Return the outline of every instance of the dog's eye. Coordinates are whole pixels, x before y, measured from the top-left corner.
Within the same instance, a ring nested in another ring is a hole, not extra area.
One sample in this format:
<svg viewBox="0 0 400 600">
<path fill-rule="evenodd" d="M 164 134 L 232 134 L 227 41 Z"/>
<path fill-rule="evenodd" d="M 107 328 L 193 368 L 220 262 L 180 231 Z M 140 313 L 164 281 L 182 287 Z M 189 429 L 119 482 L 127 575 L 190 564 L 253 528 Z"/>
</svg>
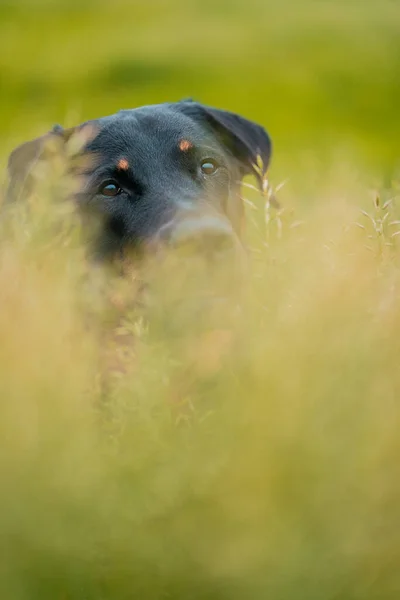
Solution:
<svg viewBox="0 0 400 600">
<path fill-rule="evenodd" d="M 219 166 L 217 162 L 213 159 L 206 159 L 201 162 L 201 172 L 205 175 L 211 175 L 215 173 L 218 169 Z"/>
<path fill-rule="evenodd" d="M 122 190 L 121 189 L 115 181 L 107 181 L 100 186 L 99 193 L 107 197 L 114 197 L 120 194 Z"/>
</svg>

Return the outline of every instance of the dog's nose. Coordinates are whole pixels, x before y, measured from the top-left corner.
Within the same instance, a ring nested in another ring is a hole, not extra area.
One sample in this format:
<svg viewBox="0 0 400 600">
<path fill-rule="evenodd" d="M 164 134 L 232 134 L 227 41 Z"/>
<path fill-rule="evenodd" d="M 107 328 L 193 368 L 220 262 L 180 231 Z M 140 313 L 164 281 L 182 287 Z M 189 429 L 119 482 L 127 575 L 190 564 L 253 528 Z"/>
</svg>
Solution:
<svg viewBox="0 0 400 600">
<path fill-rule="evenodd" d="M 202 217 L 194 219 L 186 219 L 171 227 L 169 232 L 168 243 L 172 248 L 185 250 L 212 255 L 232 250 L 236 247 L 234 232 L 229 223 L 216 217 Z"/>
</svg>

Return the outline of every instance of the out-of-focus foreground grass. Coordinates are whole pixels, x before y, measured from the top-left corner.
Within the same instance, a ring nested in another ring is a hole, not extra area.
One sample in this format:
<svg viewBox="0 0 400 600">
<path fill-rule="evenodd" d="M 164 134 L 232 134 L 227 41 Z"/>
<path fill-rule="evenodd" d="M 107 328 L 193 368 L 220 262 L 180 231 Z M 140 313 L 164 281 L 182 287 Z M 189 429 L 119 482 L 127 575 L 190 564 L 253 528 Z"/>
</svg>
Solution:
<svg viewBox="0 0 400 600">
<path fill-rule="evenodd" d="M 347 201 L 340 190 L 323 197 L 324 207 L 310 211 L 302 225 L 289 213 L 269 215 L 259 197 L 248 215 L 270 216 L 265 229 L 252 239 L 247 271 L 239 290 L 233 289 L 229 303 L 203 302 L 203 272 L 193 270 L 196 261 L 149 264 L 146 273 L 152 284 L 145 297 L 137 294 L 140 273 L 132 265 L 123 277 L 98 271 L 86 263 L 77 221 L 69 204 L 55 199 L 46 177 L 29 202 L 19 202 L 3 214 L 0 241 L 0 465 L 1 597 L 10 599 L 233 598 L 335 598 L 396 599 L 400 584 L 399 389 L 400 289 L 398 236 L 399 224 L 391 203 L 371 202 L 368 215 L 359 212 L 367 193 L 353 181 L 342 178 L 343 188 L 352 192 Z M 225 263 L 214 272 L 218 280 L 226 276 Z"/>
<path fill-rule="evenodd" d="M 70 206 L 57 200 L 52 179 L 43 178 L 38 193 L 3 216 L 0 229 L 0 596 L 12 600 L 44 599 L 93 600 L 140 598 L 312 599 L 397 600 L 400 587 L 399 389 L 400 285 L 396 181 L 377 198 L 369 190 L 395 171 L 398 130 L 399 7 L 396 2 L 240 2 L 153 2 L 151 7 L 117 0 L 111 3 L 18 2 L 0 5 L 0 65 L 2 156 L 17 142 L 39 133 L 57 121 L 68 124 L 130 106 L 193 95 L 209 103 L 237 110 L 266 124 L 276 141 L 275 184 L 283 177 L 292 179 L 280 192 L 285 210 L 280 215 L 265 210 L 264 200 L 253 193 L 248 209 L 250 257 L 247 277 L 233 306 L 202 305 L 190 284 L 191 270 L 149 269 L 154 285 L 144 305 L 136 302 L 137 279 L 96 272 L 86 264 L 78 224 Z"/>
</svg>

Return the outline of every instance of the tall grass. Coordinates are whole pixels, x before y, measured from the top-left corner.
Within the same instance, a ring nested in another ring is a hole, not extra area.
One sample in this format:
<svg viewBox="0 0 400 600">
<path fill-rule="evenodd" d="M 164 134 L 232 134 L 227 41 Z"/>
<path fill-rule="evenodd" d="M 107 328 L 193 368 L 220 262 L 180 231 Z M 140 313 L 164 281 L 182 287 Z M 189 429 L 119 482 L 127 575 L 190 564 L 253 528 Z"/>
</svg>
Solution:
<svg viewBox="0 0 400 600">
<path fill-rule="evenodd" d="M 11 600 L 57 598 L 77 599 L 152 598 L 302 598 L 397 599 L 400 586 L 399 395 L 399 255 L 395 201 L 368 199 L 368 190 L 346 177 L 325 182 L 324 202 L 302 213 L 272 212 L 264 198 L 254 195 L 248 207 L 250 252 L 245 273 L 229 304 L 204 303 L 199 293 L 208 275 L 186 261 L 146 265 L 152 283 L 145 299 L 140 295 L 138 268 L 126 268 L 126 274 L 95 272 L 86 259 L 78 221 L 68 202 L 56 199 L 46 177 L 31 198 L 8 209 L 2 223 L 0 255 L 0 447 L 1 596 Z M 218 281 L 227 274 L 223 263 L 214 275 Z"/>
</svg>

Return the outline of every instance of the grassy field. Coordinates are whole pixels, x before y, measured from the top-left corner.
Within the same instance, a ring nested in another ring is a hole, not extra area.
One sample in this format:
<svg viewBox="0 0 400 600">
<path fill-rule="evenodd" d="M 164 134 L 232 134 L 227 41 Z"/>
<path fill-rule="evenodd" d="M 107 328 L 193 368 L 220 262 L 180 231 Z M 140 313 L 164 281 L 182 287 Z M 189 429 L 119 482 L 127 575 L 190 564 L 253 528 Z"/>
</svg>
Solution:
<svg viewBox="0 0 400 600">
<path fill-rule="evenodd" d="M 174 264 L 148 265 L 153 289 L 145 306 L 135 302 L 140 276 L 134 268 L 123 278 L 95 272 L 86 265 L 79 225 L 69 205 L 55 200 L 52 177 L 43 179 L 37 194 L 2 217 L 0 228 L 0 595 L 5 600 L 187 600 L 398 600 L 400 592 L 400 406 L 400 246 L 399 198 L 400 4 L 395 0 L 280 0 L 186 0 L 112 1 L 0 0 L 0 157 L 5 170 L 6 156 L 16 144 L 59 123 L 67 125 L 128 107 L 191 96 L 207 103 L 237 111 L 264 124 L 273 137 L 275 152 L 270 176 L 273 187 L 289 180 L 278 193 L 284 210 L 271 213 L 262 196 L 252 193 L 247 209 L 250 258 L 245 284 L 234 290 L 229 305 L 204 307 L 193 292 L 204 274 L 179 268 Z"/>
</svg>

